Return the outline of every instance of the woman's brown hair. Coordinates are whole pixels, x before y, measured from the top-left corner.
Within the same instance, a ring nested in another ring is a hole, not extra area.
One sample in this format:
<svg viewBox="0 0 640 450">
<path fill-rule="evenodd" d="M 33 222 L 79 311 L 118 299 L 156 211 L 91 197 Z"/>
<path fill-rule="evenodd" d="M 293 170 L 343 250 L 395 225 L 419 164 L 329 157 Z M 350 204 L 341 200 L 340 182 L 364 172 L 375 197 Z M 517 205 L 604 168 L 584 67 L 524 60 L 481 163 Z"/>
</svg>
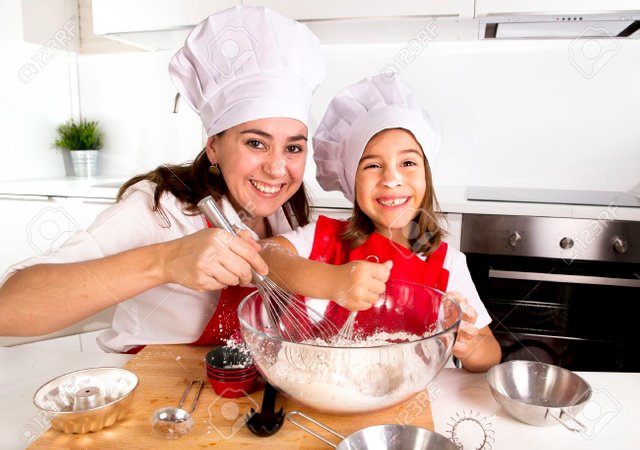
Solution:
<svg viewBox="0 0 640 450">
<path fill-rule="evenodd" d="M 195 215 L 200 213 L 197 204 L 200 200 L 208 195 L 212 195 L 216 200 L 228 193 L 228 188 L 222 176 L 216 176 L 210 173 L 211 163 L 207 157 L 205 148 L 197 156 L 193 162 L 180 165 L 162 165 L 147 173 L 135 176 L 122 185 L 117 195 L 117 201 L 121 201 L 127 189 L 139 182 L 145 180 L 155 183 L 154 200 L 153 210 L 161 215 L 169 227 L 170 224 L 160 204 L 160 199 L 165 192 L 170 193 L 185 204 L 184 213 Z M 286 217 L 291 220 L 287 205 L 293 214 L 298 225 L 302 226 L 309 223 L 310 209 L 304 185 L 303 183 L 290 199 L 283 206 Z"/>
<path fill-rule="evenodd" d="M 447 232 L 440 226 L 443 219 L 441 210 L 435 194 L 430 167 L 426 158 L 424 158 L 426 186 L 426 192 L 419 211 L 408 226 L 410 249 L 414 254 L 423 253 L 427 256 L 437 250 Z M 363 244 L 374 231 L 374 223 L 364 213 L 355 201 L 353 211 L 348 224 L 340 237 L 350 243 L 351 248 L 355 248 Z"/>
</svg>

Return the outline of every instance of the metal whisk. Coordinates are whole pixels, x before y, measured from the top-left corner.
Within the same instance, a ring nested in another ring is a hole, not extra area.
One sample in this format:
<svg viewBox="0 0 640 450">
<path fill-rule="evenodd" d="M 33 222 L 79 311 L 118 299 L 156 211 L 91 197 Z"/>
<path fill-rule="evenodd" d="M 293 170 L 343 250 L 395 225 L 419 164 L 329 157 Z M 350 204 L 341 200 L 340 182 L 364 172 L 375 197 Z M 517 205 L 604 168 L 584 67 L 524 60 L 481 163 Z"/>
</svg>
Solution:
<svg viewBox="0 0 640 450">
<path fill-rule="evenodd" d="M 351 311 L 348 316 L 345 322 L 344 322 L 337 335 L 337 340 L 352 340 L 354 331 L 355 320 L 357 315 L 357 311 Z"/>
<path fill-rule="evenodd" d="M 266 276 L 260 275 L 252 269 L 252 282 L 258 289 L 270 321 L 278 335 L 288 341 L 299 342 L 319 338 L 329 342 L 338 332 L 338 328 L 321 313 L 309 306 L 297 296 L 282 289 L 276 283 Z M 207 196 L 198 203 L 198 207 L 213 224 L 236 236 L 238 235 L 222 213 L 211 196 Z"/>
</svg>

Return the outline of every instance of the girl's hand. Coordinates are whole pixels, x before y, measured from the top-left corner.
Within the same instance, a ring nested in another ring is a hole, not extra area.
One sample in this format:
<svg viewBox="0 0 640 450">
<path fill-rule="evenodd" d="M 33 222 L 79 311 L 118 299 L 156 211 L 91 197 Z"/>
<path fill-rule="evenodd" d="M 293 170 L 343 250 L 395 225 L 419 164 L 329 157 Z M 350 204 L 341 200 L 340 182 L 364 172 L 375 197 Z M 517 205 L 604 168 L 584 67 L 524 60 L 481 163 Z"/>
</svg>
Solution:
<svg viewBox="0 0 640 450">
<path fill-rule="evenodd" d="M 197 232 L 183 238 L 168 242 L 165 247 L 163 267 L 167 283 L 176 283 L 197 291 L 217 290 L 234 285 L 247 285 L 252 279 L 251 268 L 264 275 L 268 274 L 268 267 L 259 254 L 261 246 L 251 238 L 250 233 L 243 231 L 234 236 L 219 228 L 208 228 Z"/>
<path fill-rule="evenodd" d="M 335 293 L 332 297 L 338 304 L 352 311 L 364 310 L 369 308 L 377 301 L 379 297 L 386 289 L 386 282 L 390 275 L 390 271 L 392 267 L 392 261 L 388 261 L 383 264 L 365 261 L 354 261 L 337 267 L 338 271 Z"/>
<path fill-rule="evenodd" d="M 456 302 L 460 307 L 462 312 L 462 316 L 456 340 L 453 349 L 453 355 L 461 360 L 470 356 L 477 347 L 478 333 L 478 328 L 474 325 L 477 318 L 477 312 L 468 302 L 467 298 L 461 294 L 456 292 L 449 292 L 445 295 Z"/>
</svg>

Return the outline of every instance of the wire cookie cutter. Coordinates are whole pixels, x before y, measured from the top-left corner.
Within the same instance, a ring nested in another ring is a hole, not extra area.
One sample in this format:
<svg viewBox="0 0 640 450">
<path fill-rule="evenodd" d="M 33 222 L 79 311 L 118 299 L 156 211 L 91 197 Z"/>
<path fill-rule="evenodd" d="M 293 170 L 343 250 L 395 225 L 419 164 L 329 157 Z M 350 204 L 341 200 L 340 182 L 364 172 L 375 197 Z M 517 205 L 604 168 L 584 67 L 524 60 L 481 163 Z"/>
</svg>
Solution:
<svg viewBox="0 0 640 450">
<path fill-rule="evenodd" d="M 447 422 L 447 428 L 446 432 L 449 437 L 460 449 L 491 450 L 492 446 L 495 441 L 495 433 L 491 419 L 483 415 L 478 411 L 473 411 L 472 409 L 468 411 L 462 410 L 462 414 L 456 412 L 455 416 L 450 417 L 451 422 Z M 470 444 L 468 440 L 478 439 L 479 442 Z"/>
</svg>

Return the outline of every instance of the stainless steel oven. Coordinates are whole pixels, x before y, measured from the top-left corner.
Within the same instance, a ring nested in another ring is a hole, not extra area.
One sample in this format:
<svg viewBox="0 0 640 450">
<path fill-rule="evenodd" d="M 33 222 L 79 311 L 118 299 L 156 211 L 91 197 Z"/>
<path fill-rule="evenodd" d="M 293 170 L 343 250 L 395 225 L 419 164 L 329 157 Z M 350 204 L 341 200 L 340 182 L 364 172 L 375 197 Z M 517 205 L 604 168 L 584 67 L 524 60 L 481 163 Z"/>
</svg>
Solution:
<svg viewBox="0 0 640 450">
<path fill-rule="evenodd" d="M 640 222 L 562 218 L 464 214 L 462 224 L 461 249 L 466 255 L 472 277 L 493 320 L 491 327 L 502 347 L 503 360 L 522 359 L 546 362 L 573 370 L 616 371 L 640 371 L 640 359 L 636 356 L 640 343 L 639 323 L 640 317 Z"/>
</svg>

